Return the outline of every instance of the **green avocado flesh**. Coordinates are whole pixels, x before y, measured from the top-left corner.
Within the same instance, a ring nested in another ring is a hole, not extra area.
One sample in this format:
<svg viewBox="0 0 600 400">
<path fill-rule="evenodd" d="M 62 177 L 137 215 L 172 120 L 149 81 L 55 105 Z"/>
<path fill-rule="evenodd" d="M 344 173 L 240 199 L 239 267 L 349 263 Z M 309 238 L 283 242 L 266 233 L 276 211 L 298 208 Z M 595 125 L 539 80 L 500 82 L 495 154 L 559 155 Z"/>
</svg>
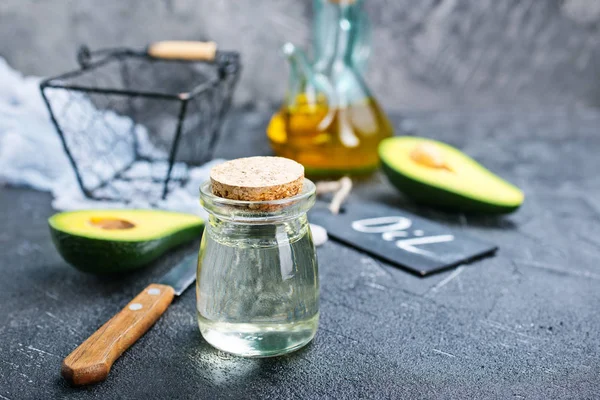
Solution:
<svg viewBox="0 0 600 400">
<path fill-rule="evenodd" d="M 460 151 L 453 147 L 443 143 L 428 139 L 413 137 L 396 137 L 383 140 L 378 148 L 383 170 L 390 182 L 405 195 L 417 202 L 440 208 L 465 212 L 500 214 L 513 212 L 523 203 L 524 196 L 520 189 L 500 178 Z M 420 161 L 415 156 L 415 149 L 433 149 L 437 160 L 442 160 L 443 166 L 436 166 Z"/>
<path fill-rule="evenodd" d="M 173 247 L 200 237 L 204 226 L 203 220 L 195 215 L 155 210 L 120 210 L 87 210 L 59 213 L 54 215 L 48 220 L 53 242 L 61 255 L 67 262 L 82 271 L 94 273 L 106 273 L 123 272 L 141 267 L 151 262 Z"/>
</svg>

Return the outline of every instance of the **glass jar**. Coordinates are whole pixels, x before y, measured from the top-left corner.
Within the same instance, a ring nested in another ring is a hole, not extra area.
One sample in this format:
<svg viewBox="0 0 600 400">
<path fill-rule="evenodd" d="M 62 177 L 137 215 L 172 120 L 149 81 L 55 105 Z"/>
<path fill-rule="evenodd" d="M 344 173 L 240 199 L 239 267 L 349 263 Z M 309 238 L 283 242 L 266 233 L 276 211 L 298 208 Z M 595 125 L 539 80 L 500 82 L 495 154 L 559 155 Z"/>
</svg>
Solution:
<svg viewBox="0 0 600 400">
<path fill-rule="evenodd" d="M 207 342 L 219 349 L 236 355 L 252 357 L 265 357 L 279 355 L 293 351 L 307 344 L 316 334 L 319 316 L 319 291 L 317 258 L 306 214 L 315 202 L 315 185 L 309 180 L 305 179 L 302 192 L 294 197 L 270 201 L 243 201 L 226 199 L 212 194 L 211 182 L 204 183 L 200 189 L 201 204 L 209 214 L 200 248 L 197 277 L 197 308 L 200 331 Z"/>
</svg>

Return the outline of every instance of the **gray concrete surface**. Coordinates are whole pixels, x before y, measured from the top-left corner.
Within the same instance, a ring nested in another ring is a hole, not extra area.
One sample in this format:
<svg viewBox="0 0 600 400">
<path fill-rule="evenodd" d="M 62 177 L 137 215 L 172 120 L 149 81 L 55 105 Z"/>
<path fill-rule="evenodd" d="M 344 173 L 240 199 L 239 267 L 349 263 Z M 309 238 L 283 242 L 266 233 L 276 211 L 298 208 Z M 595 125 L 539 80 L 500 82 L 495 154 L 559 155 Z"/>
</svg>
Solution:
<svg viewBox="0 0 600 400">
<path fill-rule="evenodd" d="M 322 295 L 320 328 L 313 343 L 299 352 L 275 359 L 239 359 L 216 351 L 203 341 L 196 325 L 195 292 L 190 290 L 180 297 L 150 331 L 116 362 L 107 382 L 77 390 L 65 384 L 59 374 L 61 360 L 144 287 L 174 264 L 187 251 L 196 251 L 195 244 L 164 257 L 149 268 L 118 280 L 84 275 L 64 263 L 52 246 L 45 219 L 52 214 L 49 195 L 24 189 L 3 188 L 0 194 L 0 399 L 238 399 L 256 398 L 333 399 L 437 399 L 495 398 L 504 399 L 597 399 L 600 391 L 600 204 L 599 111 L 560 107 L 543 109 L 406 113 L 404 121 L 394 118 L 397 131 L 447 140 L 524 189 L 527 197 L 524 206 L 514 215 L 498 218 L 445 214 L 409 204 L 378 175 L 359 184 L 349 200 L 355 203 L 367 198 L 401 207 L 495 243 L 501 248 L 496 256 L 432 277 L 421 279 L 332 241 L 318 249 Z M 246 113 L 233 115 L 217 152 L 219 156 L 230 157 L 269 152 L 263 133 L 269 114 Z"/>
<path fill-rule="evenodd" d="M 374 53 L 367 80 L 385 107 L 429 109 L 460 105 L 505 104 L 600 104 L 600 51 L 599 40 L 600 2 L 592 0 L 366 0 L 366 8 L 373 23 Z M 6 57 L 12 65 L 28 74 L 51 75 L 75 67 L 75 48 L 85 42 L 93 48 L 122 45 L 141 47 L 152 41 L 164 39 L 214 39 L 227 49 L 242 51 L 245 70 L 236 98 L 237 104 L 274 105 L 283 99 L 288 69 L 278 54 L 279 47 L 287 40 L 306 45 L 310 38 L 311 1 L 283 0 L 102 0 L 1 0 L 0 5 L 0 56 Z"/>
</svg>

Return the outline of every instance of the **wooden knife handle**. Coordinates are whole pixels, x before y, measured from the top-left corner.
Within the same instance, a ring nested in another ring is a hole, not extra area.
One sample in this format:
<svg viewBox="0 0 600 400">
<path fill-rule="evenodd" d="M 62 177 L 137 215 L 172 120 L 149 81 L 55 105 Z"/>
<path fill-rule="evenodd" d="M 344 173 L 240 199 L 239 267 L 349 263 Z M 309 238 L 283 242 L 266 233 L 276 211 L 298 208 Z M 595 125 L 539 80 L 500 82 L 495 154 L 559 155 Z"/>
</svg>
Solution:
<svg viewBox="0 0 600 400">
<path fill-rule="evenodd" d="M 170 286 L 158 284 L 152 284 L 147 287 L 116 315 L 107 322 L 63 360 L 61 372 L 63 377 L 73 385 L 85 385 L 100 382 L 106 378 L 114 361 L 152 326 L 166 310 L 173 300 L 174 290 Z"/>
<path fill-rule="evenodd" d="M 216 42 L 183 41 L 160 41 L 149 45 L 147 51 L 148 55 L 156 58 L 201 61 L 213 61 L 216 55 L 217 47 Z"/>
</svg>

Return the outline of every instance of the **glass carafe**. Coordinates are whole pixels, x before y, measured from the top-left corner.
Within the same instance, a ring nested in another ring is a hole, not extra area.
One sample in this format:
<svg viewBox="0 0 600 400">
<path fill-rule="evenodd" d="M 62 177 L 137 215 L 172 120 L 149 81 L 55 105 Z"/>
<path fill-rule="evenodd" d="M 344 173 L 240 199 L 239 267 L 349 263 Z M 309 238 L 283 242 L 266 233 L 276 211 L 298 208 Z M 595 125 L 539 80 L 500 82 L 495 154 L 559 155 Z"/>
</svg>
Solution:
<svg viewBox="0 0 600 400">
<path fill-rule="evenodd" d="M 319 316 L 319 289 L 317 259 L 306 214 L 315 201 L 315 185 L 306 179 L 301 194 L 286 199 L 270 201 L 244 201 L 225 199 L 212 194 L 210 182 L 203 184 L 200 193 L 201 203 L 209 215 L 200 247 L 197 281 L 197 306 L 199 327 L 205 340 L 216 348 L 237 355 L 251 357 L 262 357 L 275 356 L 293 351 L 307 344 L 316 334 Z"/>
<path fill-rule="evenodd" d="M 303 164 L 308 175 L 316 176 L 323 175 L 329 176 L 368 173 L 376 169 L 379 163 L 377 148 L 382 139 L 392 136 L 393 130 L 387 117 L 368 89 L 354 61 L 359 21 L 362 15 L 362 0 L 318 0 L 316 12 L 328 16 L 331 28 L 323 31 L 328 40 L 319 42 L 315 49 L 315 63 L 311 64 L 301 50 L 288 42 L 283 49 L 290 65 L 290 75 L 286 99 L 282 107 L 273 117 L 266 131 L 276 155 L 293 159 Z M 317 21 L 322 21 L 322 17 L 316 16 Z"/>
</svg>

